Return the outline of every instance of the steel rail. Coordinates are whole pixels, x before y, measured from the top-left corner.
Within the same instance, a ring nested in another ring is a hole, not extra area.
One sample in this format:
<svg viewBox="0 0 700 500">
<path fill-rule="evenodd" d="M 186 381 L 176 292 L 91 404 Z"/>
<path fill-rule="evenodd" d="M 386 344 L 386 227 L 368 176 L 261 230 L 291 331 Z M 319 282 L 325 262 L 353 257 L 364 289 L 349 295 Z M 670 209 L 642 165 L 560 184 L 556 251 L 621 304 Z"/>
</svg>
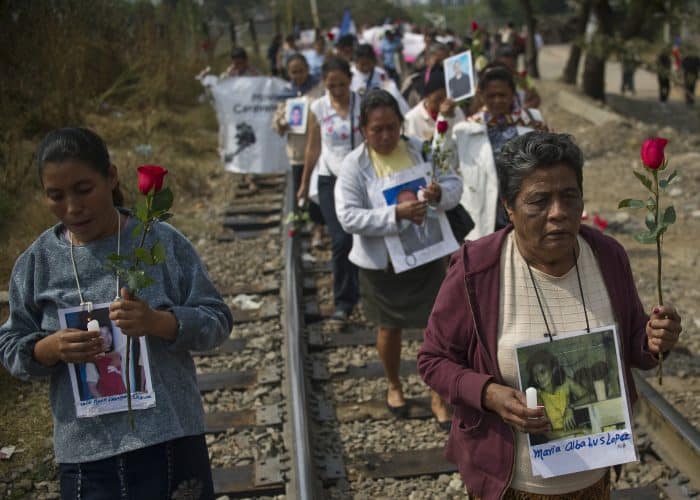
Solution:
<svg viewBox="0 0 700 500">
<path fill-rule="evenodd" d="M 291 445 L 290 455 L 292 459 L 291 468 L 290 486 L 287 493 L 288 497 L 303 500 L 316 498 L 317 480 L 311 454 L 311 444 L 308 425 L 310 416 L 308 410 L 307 389 L 305 381 L 304 362 L 305 346 L 302 334 L 303 325 L 301 315 L 299 270 L 300 262 L 299 252 L 300 244 L 297 236 L 289 237 L 283 229 L 284 281 L 284 311 L 287 351 L 286 367 L 287 371 L 286 383 L 288 390 L 287 404 L 290 417 L 291 433 L 290 437 Z M 290 170 L 287 176 L 284 214 L 292 213 L 297 199 Z"/>
<path fill-rule="evenodd" d="M 640 397 L 636 415 L 639 422 L 648 429 L 647 436 L 651 439 L 655 451 L 672 467 L 684 473 L 696 488 L 700 488 L 700 479 L 698 475 L 700 468 L 700 432 L 695 428 L 657 391 L 638 373 L 634 373 L 634 380 Z"/>
</svg>

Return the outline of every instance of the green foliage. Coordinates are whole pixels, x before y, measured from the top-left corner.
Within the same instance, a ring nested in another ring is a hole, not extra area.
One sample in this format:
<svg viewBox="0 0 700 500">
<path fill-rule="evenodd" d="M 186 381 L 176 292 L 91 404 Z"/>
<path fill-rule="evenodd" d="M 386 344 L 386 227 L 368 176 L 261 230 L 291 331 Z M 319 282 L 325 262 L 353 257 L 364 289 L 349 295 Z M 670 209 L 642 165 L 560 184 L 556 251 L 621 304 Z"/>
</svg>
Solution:
<svg viewBox="0 0 700 500">
<path fill-rule="evenodd" d="M 639 243 L 648 244 L 660 243 L 662 236 L 667 230 L 676 220 L 676 213 L 673 206 L 668 206 L 661 215 L 661 208 L 659 204 L 660 193 L 664 191 L 676 176 L 676 170 L 665 179 L 659 179 L 659 174 L 664 169 L 652 170 L 644 167 L 644 172 L 632 171 L 637 178 L 651 194 L 647 202 L 637 199 L 628 198 L 620 201 L 617 208 L 646 208 L 647 212 L 644 221 L 647 230 L 639 233 L 634 236 Z M 652 179 L 647 176 L 646 171 L 651 173 Z M 665 161 L 664 168 L 667 164 Z"/>
<path fill-rule="evenodd" d="M 627 198 L 619 202 L 618 209 L 625 208 L 643 208 L 647 205 L 641 200 Z"/>
<path fill-rule="evenodd" d="M 676 222 L 676 214 L 675 210 L 673 206 L 670 206 L 666 208 L 662 217 L 662 224 L 668 226 Z"/>
<path fill-rule="evenodd" d="M 138 201 L 134 212 L 138 218 L 137 229 L 133 233 L 134 237 L 141 236 L 140 243 L 134 250 L 132 255 L 120 255 L 112 254 L 108 257 L 107 266 L 120 275 L 126 282 L 130 292 L 136 296 L 144 288 L 151 285 L 154 281 L 145 271 L 146 267 L 161 264 L 166 261 L 166 252 L 161 242 L 157 241 L 148 249 L 145 245 L 146 237 L 155 221 L 168 219 L 172 214 L 168 213 L 174 200 L 173 192 L 167 187 L 157 192 L 151 192 Z"/>
<path fill-rule="evenodd" d="M 668 187 L 668 186 L 675 178 L 677 174 L 677 171 L 673 171 L 667 179 L 660 180 L 659 183 L 660 188 L 665 189 Z"/>
<path fill-rule="evenodd" d="M 167 187 L 154 194 L 151 209 L 154 217 L 158 217 L 166 212 L 172 205 L 174 198 L 172 191 Z"/>
<path fill-rule="evenodd" d="M 285 219 L 285 225 L 290 225 L 293 227 L 298 228 L 310 220 L 310 216 L 307 207 L 301 208 L 297 207 L 294 211 L 288 213 Z"/>
<path fill-rule="evenodd" d="M 654 193 L 654 191 L 652 187 L 652 181 L 645 175 L 639 172 L 635 171 L 633 171 L 633 173 L 639 180 L 650 192 Z"/>
</svg>

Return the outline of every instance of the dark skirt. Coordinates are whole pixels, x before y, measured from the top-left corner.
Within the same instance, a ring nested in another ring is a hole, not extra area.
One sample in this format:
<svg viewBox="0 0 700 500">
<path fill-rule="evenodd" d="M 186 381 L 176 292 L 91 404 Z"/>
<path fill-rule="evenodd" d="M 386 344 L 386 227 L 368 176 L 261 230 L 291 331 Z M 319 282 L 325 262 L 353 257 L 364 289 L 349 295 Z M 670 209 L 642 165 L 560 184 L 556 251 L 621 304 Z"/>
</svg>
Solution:
<svg viewBox="0 0 700 500">
<path fill-rule="evenodd" d="M 391 268 L 387 270 L 377 270 L 359 269 L 359 280 L 362 310 L 367 320 L 380 327 L 391 328 L 425 328 L 436 297 L 445 275 L 446 264 L 445 259 L 441 258 L 422 266 L 397 274 Z"/>
</svg>

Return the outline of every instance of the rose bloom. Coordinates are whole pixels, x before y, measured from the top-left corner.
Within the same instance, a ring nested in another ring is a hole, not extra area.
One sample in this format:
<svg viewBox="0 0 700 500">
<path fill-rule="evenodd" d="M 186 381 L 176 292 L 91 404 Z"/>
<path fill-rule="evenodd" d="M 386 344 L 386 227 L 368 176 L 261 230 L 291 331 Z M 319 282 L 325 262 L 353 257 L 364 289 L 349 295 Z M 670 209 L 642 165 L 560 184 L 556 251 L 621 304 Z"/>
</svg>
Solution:
<svg viewBox="0 0 700 500">
<path fill-rule="evenodd" d="M 643 164 L 650 169 L 655 170 L 659 168 L 664 163 L 664 149 L 669 140 L 662 138 L 649 138 L 643 142 L 640 153 Z"/>
<path fill-rule="evenodd" d="M 138 174 L 138 189 L 142 194 L 147 195 L 153 188 L 155 192 L 159 192 L 162 188 L 164 176 L 168 173 L 168 170 L 161 166 L 157 165 L 142 165 L 137 168 Z"/>
<path fill-rule="evenodd" d="M 441 120 L 437 122 L 437 130 L 439 134 L 444 134 L 448 129 L 448 122 L 443 120 Z"/>
</svg>

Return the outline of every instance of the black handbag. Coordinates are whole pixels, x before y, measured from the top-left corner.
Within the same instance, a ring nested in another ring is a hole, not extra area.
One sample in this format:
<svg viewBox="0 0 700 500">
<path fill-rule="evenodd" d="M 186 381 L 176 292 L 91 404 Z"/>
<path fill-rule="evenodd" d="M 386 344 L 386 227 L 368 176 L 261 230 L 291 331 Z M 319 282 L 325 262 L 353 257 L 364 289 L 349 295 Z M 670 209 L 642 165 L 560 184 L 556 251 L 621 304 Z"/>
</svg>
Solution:
<svg viewBox="0 0 700 500">
<path fill-rule="evenodd" d="M 459 203 L 457 206 L 445 212 L 451 229 L 458 243 L 461 244 L 472 229 L 474 228 L 475 224 L 467 210 Z"/>
</svg>

